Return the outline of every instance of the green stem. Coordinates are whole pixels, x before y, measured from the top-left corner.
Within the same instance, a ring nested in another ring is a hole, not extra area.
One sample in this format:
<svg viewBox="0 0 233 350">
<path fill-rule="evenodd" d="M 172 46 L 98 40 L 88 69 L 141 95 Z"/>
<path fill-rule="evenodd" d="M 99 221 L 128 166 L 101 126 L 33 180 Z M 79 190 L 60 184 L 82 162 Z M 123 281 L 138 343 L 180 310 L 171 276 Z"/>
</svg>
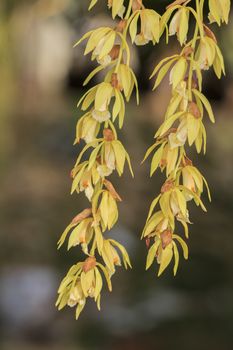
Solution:
<svg viewBox="0 0 233 350">
<path fill-rule="evenodd" d="M 129 26 L 130 21 L 129 18 L 131 19 L 132 16 L 134 16 L 134 12 L 131 17 L 130 17 L 132 9 L 133 0 L 130 0 L 129 3 L 128 8 L 126 14 L 124 18 L 124 20 L 127 20 L 128 22 L 122 34 L 122 35 L 126 42 L 127 38 L 127 34 Z M 120 63 L 122 59 L 124 48 L 124 43 L 123 41 L 120 50 L 119 55 L 116 66 L 114 71 L 116 74 L 119 68 Z M 128 56 L 127 63 L 129 65 L 130 56 L 129 58 Z"/>
<path fill-rule="evenodd" d="M 203 22 L 203 15 L 204 1 L 206 0 L 200 0 L 200 5 L 199 10 L 200 8 L 200 14 L 199 12 L 200 16 L 200 18 Z"/>
<path fill-rule="evenodd" d="M 125 16 L 124 19 L 127 20 L 130 16 L 132 8 L 133 0 L 130 0 L 129 3 L 127 11 Z"/>
<path fill-rule="evenodd" d="M 94 253 L 97 245 L 96 241 L 96 237 L 95 236 L 93 243 L 90 253 L 90 256 L 94 256 Z"/>
<path fill-rule="evenodd" d="M 194 60 L 196 44 L 198 39 L 199 29 L 198 23 L 196 23 L 194 34 L 191 47 L 192 47 L 193 51 L 190 57 L 189 77 L 188 82 L 188 88 L 189 100 L 192 101 L 192 80 L 193 74 Z M 199 20 L 203 21 L 203 12 L 204 0 L 196 0 L 196 8 L 197 16 L 201 19 Z"/>
</svg>

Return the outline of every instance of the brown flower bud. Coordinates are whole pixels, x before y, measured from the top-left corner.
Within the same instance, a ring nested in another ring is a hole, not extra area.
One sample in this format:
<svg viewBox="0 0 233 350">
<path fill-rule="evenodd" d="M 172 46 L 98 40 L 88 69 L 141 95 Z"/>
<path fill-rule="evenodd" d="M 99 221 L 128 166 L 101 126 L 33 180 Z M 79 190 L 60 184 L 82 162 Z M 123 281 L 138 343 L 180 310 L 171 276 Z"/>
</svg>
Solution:
<svg viewBox="0 0 233 350">
<path fill-rule="evenodd" d="M 121 33 L 122 33 L 127 25 L 127 20 L 126 19 L 122 19 L 118 24 L 116 28 L 116 31 L 120 32 Z"/>
<path fill-rule="evenodd" d="M 214 40 L 215 43 L 217 43 L 217 40 L 215 35 L 209 27 L 204 24 L 204 29 L 206 36 L 207 36 L 213 40 Z"/>
<path fill-rule="evenodd" d="M 84 210 L 80 213 L 74 217 L 71 223 L 72 224 L 77 224 L 82 221 L 82 220 L 88 218 L 92 213 L 92 209 L 90 208 L 88 208 Z"/>
<path fill-rule="evenodd" d="M 113 141 L 115 138 L 112 130 L 110 129 L 104 129 L 103 132 L 103 134 L 105 141 Z"/>
<path fill-rule="evenodd" d="M 190 102 L 188 106 L 188 109 L 189 113 L 190 113 L 197 119 L 201 118 L 201 113 L 199 108 L 195 102 Z"/>
<path fill-rule="evenodd" d="M 191 54 L 192 54 L 194 50 L 193 49 L 191 46 L 188 46 L 184 48 L 183 52 L 183 56 L 186 58 Z"/>
<path fill-rule="evenodd" d="M 111 182 L 105 179 L 104 182 L 105 187 L 106 187 L 114 199 L 119 200 L 117 201 L 122 201 L 121 197 L 119 195 L 116 191 L 114 187 Z"/>
<path fill-rule="evenodd" d="M 160 235 L 162 243 L 162 248 L 165 249 L 172 241 L 172 232 L 170 230 L 166 230 L 164 231 L 163 231 Z"/>
<path fill-rule="evenodd" d="M 133 12 L 140 10 L 142 7 L 142 0 L 133 0 L 132 7 Z"/>
<path fill-rule="evenodd" d="M 158 141 L 168 137 L 171 133 L 175 133 L 177 130 L 177 128 L 171 128 L 168 130 L 163 134 L 159 137 L 157 139 Z"/>
<path fill-rule="evenodd" d="M 113 73 L 111 77 L 111 83 L 112 87 L 113 87 L 120 90 L 120 85 L 118 79 L 117 73 Z"/>
<path fill-rule="evenodd" d="M 114 45 L 112 49 L 109 54 L 109 55 L 113 61 L 114 60 L 117 59 L 119 56 L 120 49 L 120 45 Z"/>
<path fill-rule="evenodd" d="M 184 156 L 182 160 L 182 162 L 181 162 L 183 167 L 188 166 L 192 166 L 193 164 L 193 162 L 186 156 Z"/>
<path fill-rule="evenodd" d="M 169 181 L 166 181 L 163 185 L 161 189 L 161 192 L 162 194 L 169 191 L 174 188 L 174 182 L 171 180 L 167 180 Z"/>
<path fill-rule="evenodd" d="M 148 248 L 149 250 L 150 244 L 150 239 L 148 236 L 145 241 L 147 249 Z"/>
<path fill-rule="evenodd" d="M 88 257 L 84 262 L 82 268 L 82 270 L 86 273 L 92 269 L 96 266 L 96 258 L 94 257 Z"/>
</svg>

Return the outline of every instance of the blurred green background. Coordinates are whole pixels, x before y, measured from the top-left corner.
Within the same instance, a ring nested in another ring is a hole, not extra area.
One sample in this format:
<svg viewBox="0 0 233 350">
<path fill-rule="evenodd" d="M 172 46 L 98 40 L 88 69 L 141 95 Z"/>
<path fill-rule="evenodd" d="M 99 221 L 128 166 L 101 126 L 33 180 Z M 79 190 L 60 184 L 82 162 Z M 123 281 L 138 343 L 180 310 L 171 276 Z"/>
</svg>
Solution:
<svg viewBox="0 0 233 350">
<path fill-rule="evenodd" d="M 0 244 L 0 350 L 7 350 L 84 350 L 88 349 L 127 350 L 151 349 L 160 350 L 176 349 L 201 350 L 233 350 L 233 344 L 233 117 L 233 21 L 226 27 L 213 26 L 226 59 L 227 77 L 218 81 L 211 72 L 206 72 L 204 80 L 204 91 L 212 102 L 216 115 L 216 125 L 212 125 L 206 120 L 208 135 L 208 149 L 205 157 L 192 154 L 195 163 L 208 179 L 212 191 L 213 201 L 209 205 L 205 195 L 204 200 L 208 208 L 207 215 L 192 206 L 191 213 L 192 225 L 190 241 L 190 258 L 188 262 L 181 261 L 177 277 L 173 278 L 171 268 L 160 279 L 156 277 L 156 265 L 146 273 L 144 268 L 147 249 L 140 237 L 150 202 L 158 192 L 163 180 L 159 173 L 149 180 L 149 161 L 141 167 L 140 163 L 148 146 L 152 144 L 155 131 L 162 119 L 169 97 L 167 79 L 156 93 L 151 93 L 151 83 L 147 80 L 153 67 L 162 57 L 178 50 L 176 39 L 171 39 L 167 48 L 163 42 L 155 47 L 150 45 L 134 51 L 132 64 L 137 74 L 141 90 L 141 103 L 137 109 L 134 98 L 128 106 L 125 127 L 120 133 L 120 137 L 131 155 L 135 176 L 133 181 L 128 172 L 119 180 L 116 176 L 113 180 L 124 200 L 120 207 L 120 223 L 110 234 L 127 246 L 134 267 L 132 271 L 118 270 L 113 279 L 113 294 L 103 293 L 101 314 L 97 311 L 94 303 L 90 301 L 79 321 L 75 323 L 73 309 L 58 313 L 54 306 L 57 287 L 68 267 L 82 257 L 77 248 L 68 254 L 64 249 L 56 251 L 56 243 L 63 229 L 71 219 L 87 205 L 84 196 L 69 196 L 71 182 L 69 173 L 81 148 L 72 146 L 76 123 L 81 114 L 76 108 L 77 101 L 83 92 L 82 82 L 92 67 L 88 59 L 83 57 L 83 47 L 72 49 L 73 44 L 85 31 L 98 26 L 112 23 L 109 15 L 105 10 L 104 1 L 100 1 L 94 12 L 87 13 L 87 1 L 71 0 L 0 0 Z M 169 1 L 144 1 L 162 12 Z"/>
</svg>

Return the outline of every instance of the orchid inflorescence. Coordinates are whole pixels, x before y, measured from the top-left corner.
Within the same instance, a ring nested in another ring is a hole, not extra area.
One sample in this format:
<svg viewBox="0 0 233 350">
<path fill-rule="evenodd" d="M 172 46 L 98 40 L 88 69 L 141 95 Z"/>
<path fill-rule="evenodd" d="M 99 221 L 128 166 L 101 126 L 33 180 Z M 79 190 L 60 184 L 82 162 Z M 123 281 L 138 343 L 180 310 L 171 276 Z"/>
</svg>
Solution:
<svg viewBox="0 0 233 350">
<path fill-rule="evenodd" d="M 84 86 L 100 71 L 106 71 L 104 81 L 89 89 L 80 100 L 78 105 L 84 113 L 77 123 L 75 144 L 83 140 L 87 143 L 79 155 L 71 174 L 73 180 L 71 193 L 84 191 L 90 205 L 75 217 L 64 231 L 58 243 L 59 249 L 68 239 L 68 250 L 79 245 L 86 256 L 85 260 L 71 267 L 59 288 L 57 305 L 60 310 L 67 305 L 76 308 L 76 319 L 86 304 L 86 298 L 93 298 L 100 310 L 100 299 L 104 276 L 110 291 L 112 290 L 111 279 L 117 267 L 123 263 L 126 268 L 131 266 L 126 249 L 117 241 L 106 237 L 105 233 L 115 225 L 118 219 L 118 203 L 122 200 L 113 185 L 107 178 L 115 171 L 121 176 L 127 163 L 133 177 L 129 155 L 118 138 L 115 124 L 117 120 L 119 128 L 123 128 L 125 113 L 125 102 L 129 102 L 134 89 L 139 103 L 139 96 L 137 79 L 130 65 L 131 55 L 128 36 L 135 45 L 140 46 L 151 42 L 155 45 L 165 33 L 167 43 L 170 36 L 176 35 L 182 48 L 180 53 L 164 58 L 155 68 L 150 78 L 155 78 L 154 90 L 158 87 L 169 71 L 170 73 L 171 99 L 165 113 L 165 120 L 155 134 L 155 142 L 147 151 L 144 160 L 153 153 L 150 176 L 159 168 L 166 176 L 161 192 L 152 202 L 142 236 L 148 247 L 146 270 L 157 260 L 159 267 L 158 274 L 160 276 L 174 258 L 174 274 L 176 274 L 179 262 L 179 244 L 183 251 L 184 258 L 188 259 L 188 248 L 186 242 L 177 232 L 177 223 L 183 225 L 185 238 L 188 239 L 190 222 L 188 203 L 192 200 L 206 212 L 201 196 L 206 186 L 210 200 L 210 192 L 205 178 L 193 164 L 187 154 L 187 146 L 195 146 L 197 152 L 206 151 L 206 132 L 203 120 L 207 114 L 211 122 L 215 121 L 211 105 L 202 92 L 202 72 L 212 67 L 218 78 L 225 74 L 224 61 L 214 33 L 204 22 L 203 7 L 206 0 L 195 0 L 195 6 L 190 6 L 194 1 L 176 0 L 167 7 L 163 15 L 158 14 L 155 10 L 146 8 L 141 0 L 108 0 L 107 4 L 117 22 L 113 27 L 102 27 L 89 31 L 77 42 L 75 46 L 87 40 L 84 55 L 91 54 L 91 59 L 97 61 L 98 65 L 85 80 Z M 216 22 L 219 26 L 223 23 L 228 23 L 230 0 L 209 0 L 209 23 Z M 191 16 L 195 21 L 195 30 L 192 36 L 189 29 Z M 89 9 L 93 8 L 99 0 L 91 0 Z"/>
</svg>

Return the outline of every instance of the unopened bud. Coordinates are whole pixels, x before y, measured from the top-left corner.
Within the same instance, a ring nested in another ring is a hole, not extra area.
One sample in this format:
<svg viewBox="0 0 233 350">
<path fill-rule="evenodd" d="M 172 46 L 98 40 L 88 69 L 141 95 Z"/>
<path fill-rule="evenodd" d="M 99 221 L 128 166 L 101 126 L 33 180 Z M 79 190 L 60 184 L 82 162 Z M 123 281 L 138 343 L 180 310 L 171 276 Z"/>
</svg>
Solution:
<svg viewBox="0 0 233 350">
<path fill-rule="evenodd" d="M 186 156 L 184 156 L 182 160 L 182 165 L 183 167 L 188 166 L 192 166 L 193 164 L 193 162 Z"/>
<path fill-rule="evenodd" d="M 117 201 L 122 201 L 121 197 L 119 195 L 116 191 L 114 187 L 111 182 L 105 179 L 104 182 L 105 187 L 106 187 L 114 199 L 119 200 Z"/>
<path fill-rule="evenodd" d="M 117 73 L 113 73 L 111 77 L 111 83 L 112 87 L 117 88 L 115 89 L 119 89 L 119 83 Z"/>
<path fill-rule="evenodd" d="M 91 270 L 96 266 L 96 258 L 94 257 L 88 257 L 83 264 L 82 269 L 85 273 L 86 273 Z"/>
<path fill-rule="evenodd" d="M 201 113 L 199 108 L 195 102 L 190 102 L 188 106 L 188 109 L 189 113 L 190 113 L 197 119 L 201 118 Z"/>
<path fill-rule="evenodd" d="M 109 55 L 113 61 L 114 60 L 117 59 L 119 56 L 120 49 L 120 45 L 114 45 L 112 49 L 109 54 Z"/>
<path fill-rule="evenodd" d="M 169 180 L 165 182 L 161 189 L 161 192 L 162 194 L 169 191 L 174 188 L 174 182 L 171 180 Z"/>
<path fill-rule="evenodd" d="M 194 50 L 193 49 L 191 46 L 188 46 L 184 48 L 183 52 L 183 56 L 186 58 L 191 54 L 192 54 Z"/>
<path fill-rule="evenodd" d="M 212 39 L 212 41 L 213 39 L 216 44 L 217 42 L 217 40 L 215 35 L 209 27 L 204 24 L 204 29 L 206 36 Z"/>
<path fill-rule="evenodd" d="M 146 244 L 146 246 L 149 250 L 150 244 L 150 238 L 146 238 L 146 242 L 145 240 Z"/>
<path fill-rule="evenodd" d="M 132 7 L 133 12 L 140 10 L 142 7 L 142 0 L 133 0 Z"/>
<path fill-rule="evenodd" d="M 168 137 L 171 133 L 175 133 L 177 130 L 177 128 L 170 128 L 170 129 L 166 131 L 168 132 L 166 132 L 156 139 L 161 140 Z"/>
<path fill-rule="evenodd" d="M 127 24 L 127 20 L 126 19 L 122 19 L 118 24 L 116 28 L 116 32 L 117 31 L 122 33 L 124 30 Z"/>
<path fill-rule="evenodd" d="M 172 232 L 170 230 L 166 230 L 162 232 L 160 236 L 161 238 L 162 244 L 162 248 L 165 249 L 172 241 Z"/>
<path fill-rule="evenodd" d="M 71 223 L 72 224 L 76 224 L 80 222 L 84 219 L 88 218 L 92 213 L 92 209 L 90 208 L 88 208 L 84 210 L 80 213 L 74 217 Z"/>
<path fill-rule="evenodd" d="M 105 141 L 110 141 L 110 142 L 114 140 L 115 138 L 112 130 L 110 129 L 104 129 L 103 132 L 103 134 Z"/>
</svg>

